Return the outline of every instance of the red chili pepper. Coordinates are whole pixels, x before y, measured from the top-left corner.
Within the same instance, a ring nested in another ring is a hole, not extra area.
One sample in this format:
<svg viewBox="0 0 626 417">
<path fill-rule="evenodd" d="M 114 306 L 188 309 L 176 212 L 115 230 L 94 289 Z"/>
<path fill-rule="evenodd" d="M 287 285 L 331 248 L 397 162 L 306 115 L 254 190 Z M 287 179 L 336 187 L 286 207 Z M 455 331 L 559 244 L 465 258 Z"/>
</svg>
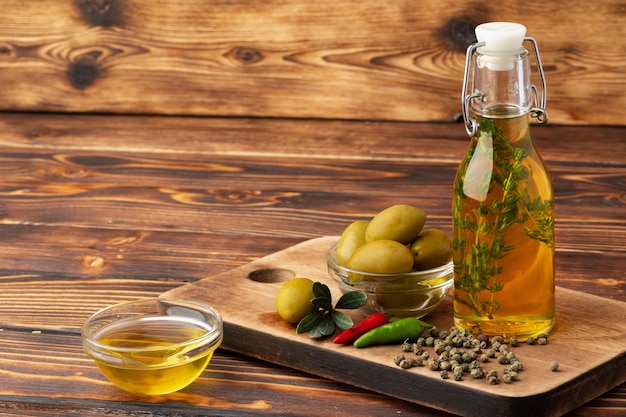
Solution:
<svg viewBox="0 0 626 417">
<path fill-rule="evenodd" d="M 383 313 L 375 313 L 367 317 L 357 324 L 350 328 L 345 330 L 334 338 L 333 343 L 340 344 L 351 344 L 362 335 L 389 322 L 387 318 Z"/>
</svg>

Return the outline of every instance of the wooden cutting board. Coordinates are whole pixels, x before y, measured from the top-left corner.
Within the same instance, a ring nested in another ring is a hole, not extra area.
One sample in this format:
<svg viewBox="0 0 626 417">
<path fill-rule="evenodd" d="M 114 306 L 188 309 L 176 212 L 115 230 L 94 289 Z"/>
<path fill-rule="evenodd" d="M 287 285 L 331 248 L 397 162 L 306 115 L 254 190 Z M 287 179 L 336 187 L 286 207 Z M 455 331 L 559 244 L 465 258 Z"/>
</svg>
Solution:
<svg viewBox="0 0 626 417">
<path fill-rule="evenodd" d="M 466 416 L 496 415 L 501 416 L 561 415 L 626 381 L 626 303 L 556 287 L 557 320 L 547 345 L 522 345 L 512 349 L 525 366 L 519 374 L 519 380 L 511 384 L 490 385 L 485 379 L 474 380 L 467 373 L 461 381 L 443 380 L 437 372 L 430 371 L 426 366 L 403 370 L 393 363 L 394 355 L 401 353 L 400 345 L 372 347 L 361 349 L 333 344 L 330 339 L 316 340 L 295 333 L 295 327 L 282 321 L 275 311 L 275 294 L 284 281 L 295 276 L 303 276 L 327 284 L 331 289 L 335 302 L 341 294 L 326 270 L 325 252 L 337 241 L 338 237 L 323 237 L 307 241 L 240 267 L 167 292 L 164 296 L 192 299 L 210 304 L 220 311 L 224 320 L 224 335 L 223 348 L 423 405 Z M 449 329 L 453 324 L 451 294 L 436 310 L 422 319 L 441 329 Z M 498 370 L 501 376 L 503 366 L 492 360 L 484 368 Z M 560 364 L 558 372 L 551 372 L 550 365 L 554 360 Z"/>
</svg>

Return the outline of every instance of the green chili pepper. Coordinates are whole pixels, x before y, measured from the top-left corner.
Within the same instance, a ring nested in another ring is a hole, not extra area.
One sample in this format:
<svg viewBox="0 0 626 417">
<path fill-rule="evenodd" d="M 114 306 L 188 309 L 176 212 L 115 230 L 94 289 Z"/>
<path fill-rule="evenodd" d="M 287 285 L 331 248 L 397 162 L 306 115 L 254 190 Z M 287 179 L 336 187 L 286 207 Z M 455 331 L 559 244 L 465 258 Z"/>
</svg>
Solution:
<svg viewBox="0 0 626 417">
<path fill-rule="evenodd" d="M 412 317 L 408 317 L 397 321 L 388 323 L 381 326 L 366 333 L 357 339 L 353 344 L 354 347 L 359 348 L 383 344 L 400 343 L 409 340 L 416 340 L 425 331 L 433 327 L 429 324 Z"/>
</svg>

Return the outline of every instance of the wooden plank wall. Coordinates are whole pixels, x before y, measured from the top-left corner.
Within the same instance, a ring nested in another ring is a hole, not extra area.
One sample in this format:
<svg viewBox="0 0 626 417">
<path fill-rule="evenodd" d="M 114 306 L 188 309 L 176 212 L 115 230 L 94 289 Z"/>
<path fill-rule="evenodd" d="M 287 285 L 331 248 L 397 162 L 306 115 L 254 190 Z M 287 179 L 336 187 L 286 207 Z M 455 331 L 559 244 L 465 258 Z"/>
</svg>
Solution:
<svg viewBox="0 0 626 417">
<path fill-rule="evenodd" d="M 548 108 L 552 123 L 624 125 L 626 102 L 626 4 L 621 0 L 551 2 L 502 0 L 497 2 L 381 0 L 56 0 L 3 0 L 0 20 L 0 111 L 26 111 L 277 117 L 298 118 L 375 119 L 418 121 L 449 121 L 459 118 L 465 47 L 474 40 L 473 29 L 479 22 L 507 20 L 522 22 L 539 42 L 548 83 Z"/>
</svg>

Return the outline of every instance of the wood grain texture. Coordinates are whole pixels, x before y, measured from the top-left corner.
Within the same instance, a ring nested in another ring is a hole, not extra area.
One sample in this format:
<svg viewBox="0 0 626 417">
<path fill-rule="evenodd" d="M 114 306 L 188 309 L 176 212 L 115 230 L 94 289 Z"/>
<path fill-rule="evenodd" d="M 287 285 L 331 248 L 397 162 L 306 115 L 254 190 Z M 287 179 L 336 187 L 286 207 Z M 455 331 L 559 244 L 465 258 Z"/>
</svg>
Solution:
<svg viewBox="0 0 626 417">
<path fill-rule="evenodd" d="M 450 229 L 450 183 L 469 142 L 461 124 L 224 118 L 113 116 L 3 113 L 0 122 L 0 414 L 30 416 L 79 414 L 178 415 L 313 415 L 369 415 L 441 416 L 443 413 L 220 350 L 211 369 L 186 391 L 166 397 L 142 398 L 124 394 L 108 384 L 80 349 L 79 328 L 94 310 L 113 303 L 161 293 L 231 269 L 316 236 L 338 234 L 351 220 L 368 216 L 389 205 L 404 201 L 425 207 L 433 226 Z M 559 286 L 626 302 L 624 266 L 626 147 L 624 128 L 549 126 L 534 128 L 537 145 L 552 171 L 557 198 L 557 281 Z M 622 415 L 626 392 L 623 385 L 571 412 L 573 416 Z"/>
<path fill-rule="evenodd" d="M 521 3 L 511 0 L 478 3 L 444 0 L 436 2 L 319 0 L 314 2 L 298 0 L 260 2 L 231 0 L 218 2 L 161 0 L 4 0 L 0 21 L 0 110 L 159 114 L 428 121 L 451 121 L 459 117 L 465 48 L 474 41 L 473 29 L 479 23 L 497 20 L 517 21 L 526 24 L 529 34 L 538 39 L 548 84 L 548 110 L 554 124 L 624 125 L 626 49 L 626 8 L 617 0 L 596 1 L 593 7 L 581 0 L 571 1 L 567 4 Z"/>
</svg>

